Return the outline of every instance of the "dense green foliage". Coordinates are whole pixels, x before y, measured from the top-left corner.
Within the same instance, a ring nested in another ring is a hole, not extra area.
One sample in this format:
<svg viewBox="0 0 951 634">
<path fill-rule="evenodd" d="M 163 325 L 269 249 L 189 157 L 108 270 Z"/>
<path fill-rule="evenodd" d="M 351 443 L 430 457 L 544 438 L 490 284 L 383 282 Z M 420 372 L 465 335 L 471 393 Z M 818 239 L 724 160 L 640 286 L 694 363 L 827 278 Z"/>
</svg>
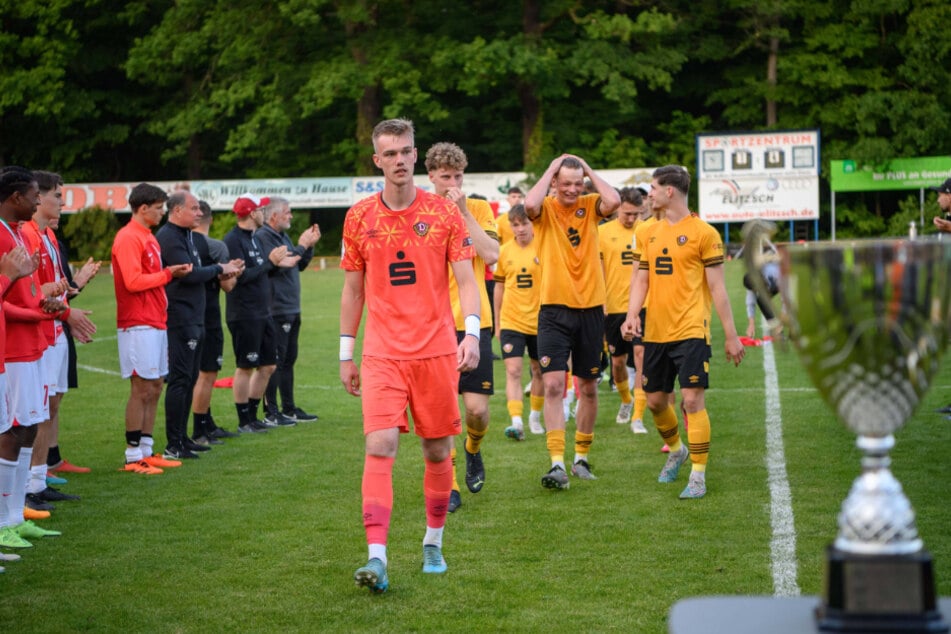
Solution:
<svg viewBox="0 0 951 634">
<path fill-rule="evenodd" d="M 818 1 L 814 0 L 731 0 L 727 2 L 524 0 L 518 4 L 490 0 L 456 3 L 427 0 L 411 3 L 383 0 L 171 1 L 113 0 L 0 0 L 3 28 L 0 37 L 0 162 L 58 170 L 71 182 L 371 174 L 368 149 L 371 126 L 382 117 L 407 116 L 417 121 L 419 147 L 448 138 L 466 147 L 472 171 L 540 170 L 555 153 L 574 150 L 602 168 L 695 162 L 694 134 L 704 131 L 820 128 L 823 142 L 822 160 L 849 158 L 874 164 L 893 157 L 951 154 L 951 44 L 943 27 L 951 22 L 951 5 L 941 0 Z M 841 235 L 883 232 L 906 194 L 842 195 Z"/>
</svg>

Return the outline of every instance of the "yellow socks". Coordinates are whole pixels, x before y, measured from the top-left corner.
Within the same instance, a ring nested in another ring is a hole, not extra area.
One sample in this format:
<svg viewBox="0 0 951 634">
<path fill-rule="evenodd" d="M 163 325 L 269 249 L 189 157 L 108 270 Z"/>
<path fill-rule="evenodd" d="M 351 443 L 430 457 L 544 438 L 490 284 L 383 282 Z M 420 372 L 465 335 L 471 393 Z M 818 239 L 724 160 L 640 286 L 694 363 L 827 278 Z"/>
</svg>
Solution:
<svg viewBox="0 0 951 634">
<path fill-rule="evenodd" d="M 587 434 L 576 431 L 575 436 L 575 455 L 574 462 L 581 460 L 587 461 L 587 457 L 593 440 L 593 433 Z"/>
<path fill-rule="evenodd" d="M 647 402 L 646 394 L 643 389 L 635 388 L 634 393 L 634 406 L 633 419 L 637 420 L 638 419 L 643 420 Z"/>
<path fill-rule="evenodd" d="M 565 430 L 553 430 L 546 433 L 546 443 L 551 459 L 551 463 L 553 466 L 557 464 L 564 465 L 565 435 Z"/>
<path fill-rule="evenodd" d="M 507 408 L 510 418 L 521 417 L 523 413 L 523 402 L 520 400 L 508 400 L 507 403 Z"/>
<path fill-rule="evenodd" d="M 477 453 L 480 450 L 481 442 L 487 430 L 476 430 L 467 424 L 467 434 L 465 448 L 468 453 L 473 454 Z"/>
<path fill-rule="evenodd" d="M 706 408 L 697 412 L 689 413 L 690 423 L 687 433 L 689 450 L 691 458 L 693 471 L 704 471 L 707 463 L 711 436 L 711 427 L 709 418 Z"/>
<path fill-rule="evenodd" d="M 456 491 L 461 491 L 457 480 L 456 473 L 456 463 L 457 449 L 453 446 L 450 453 L 450 457 L 452 465 L 452 481 L 451 490 Z"/>
<path fill-rule="evenodd" d="M 655 413 L 654 418 L 655 426 L 668 446 L 671 452 L 679 451 L 682 444 L 679 436 L 678 421 L 674 407 L 669 405 L 666 409 L 659 414 Z"/>
<path fill-rule="evenodd" d="M 621 402 L 625 404 L 630 403 L 632 399 L 628 379 L 623 381 L 616 381 L 615 386 L 620 397 Z M 646 404 L 646 398 L 645 401 Z"/>
</svg>

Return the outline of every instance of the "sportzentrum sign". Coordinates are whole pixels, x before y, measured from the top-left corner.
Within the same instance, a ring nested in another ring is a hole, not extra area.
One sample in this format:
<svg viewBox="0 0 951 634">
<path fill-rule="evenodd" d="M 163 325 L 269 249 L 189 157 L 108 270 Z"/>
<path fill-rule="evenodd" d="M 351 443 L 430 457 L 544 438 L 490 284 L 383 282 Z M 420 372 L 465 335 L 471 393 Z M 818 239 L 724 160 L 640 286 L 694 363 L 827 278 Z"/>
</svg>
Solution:
<svg viewBox="0 0 951 634">
<path fill-rule="evenodd" d="M 818 130 L 793 130 L 758 133 L 717 133 L 697 135 L 699 215 L 706 222 L 741 222 L 758 218 L 773 220 L 803 220 L 819 218 L 819 151 L 820 135 Z"/>
</svg>

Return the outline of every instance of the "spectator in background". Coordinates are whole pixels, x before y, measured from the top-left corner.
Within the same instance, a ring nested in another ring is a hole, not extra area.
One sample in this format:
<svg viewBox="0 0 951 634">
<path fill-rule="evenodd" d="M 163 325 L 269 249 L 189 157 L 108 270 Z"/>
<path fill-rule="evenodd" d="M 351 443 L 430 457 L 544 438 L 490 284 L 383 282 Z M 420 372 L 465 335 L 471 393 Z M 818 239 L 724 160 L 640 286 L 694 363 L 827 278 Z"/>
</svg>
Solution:
<svg viewBox="0 0 951 634">
<path fill-rule="evenodd" d="M 284 245 L 289 255 L 300 257 L 296 265 L 288 267 L 272 267 L 269 273 L 270 297 L 270 308 L 274 324 L 277 347 L 277 366 L 270 378 L 265 393 L 266 419 L 278 423 L 282 418 L 294 422 L 309 422 L 318 420 L 318 416 L 310 413 L 297 406 L 294 395 L 294 366 L 298 357 L 298 342 L 301 325 L 301 292 L 300 273 L 305 270 L 313 257 L 315 245 L 321 236 L 319 228 L 315 223 L 299 235 L 297 247 L 293 244 L 286 232 L 291 227 L 292 215 L 289 200 L 273 196 L 263 208 L 264 225 L 256 231 L 255 235 L 266 252 Z M 278 405 L 278 391 L 281 395 Z"/>
</svg>

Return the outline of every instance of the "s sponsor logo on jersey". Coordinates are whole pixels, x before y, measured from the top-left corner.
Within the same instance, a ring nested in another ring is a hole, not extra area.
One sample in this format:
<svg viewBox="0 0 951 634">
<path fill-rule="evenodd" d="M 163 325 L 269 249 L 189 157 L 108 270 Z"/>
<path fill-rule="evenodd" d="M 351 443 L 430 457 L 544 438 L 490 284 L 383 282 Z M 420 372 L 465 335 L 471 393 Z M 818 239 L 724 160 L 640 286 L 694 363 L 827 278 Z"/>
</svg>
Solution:
<svg viewBox="0 0 951 634">
<path fill-rule="evenodd" d="M 552 359 L 548 356 L 544 356 L 539 359 L 540 366 L 547 368 L 550 364 Z"/>
<path fill-rule="evenodd" d="M 399 261 L 389 264 L 388 269 L 391 286 L 403 286 L 415 284 L 417 280 L 414 261 L 402 261 L 406 258 L 406 254 L 402 251 L 397 251 L 396 256 Z"/>
<path fill-rule="evenodd" d="M 418 222 L 413 225 L 413 229 L 416 234 L 420 237 L 424 237 L 428 233 L 431 226 L 430 224 L 423 222 Z"/>
<path fill-rule="evenodd" d="M 677 239 L 677 245 L 682 246 L 686 243 L 688 239 L 686 235 L 679 235 Z"/>
<path fill-rule="evenodd" d="M 365 234 L 366 238 L 371 239 L 376 238 L 379 232 L 377 228 L 372 228 L 367 230 Z"/>
</svg>

